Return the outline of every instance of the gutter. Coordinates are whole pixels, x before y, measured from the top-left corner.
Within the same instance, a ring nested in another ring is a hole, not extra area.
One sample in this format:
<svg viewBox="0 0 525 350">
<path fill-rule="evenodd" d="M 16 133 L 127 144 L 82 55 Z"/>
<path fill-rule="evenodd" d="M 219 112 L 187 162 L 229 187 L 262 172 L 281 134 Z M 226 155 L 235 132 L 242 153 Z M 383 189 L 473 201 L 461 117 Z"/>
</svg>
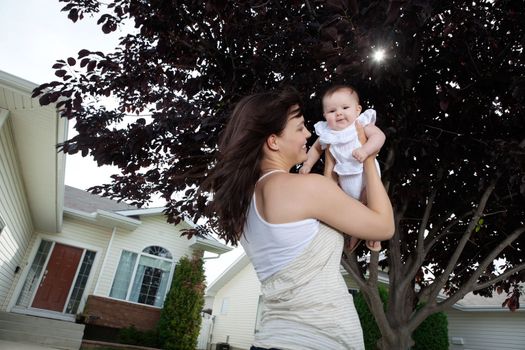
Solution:
<svg viewBox="0 0 525 350">
<path fill-rule="evenodd" d="M 130 218 L 104 210 L 98 210 L 92 213 L 88 213 L 81 211 L 69 208 L 64 208 L 64 213 L 74 218 L 87 222 L 111 228 L 118 227 L 123 228 L 128 230 L 132 230 L 136 229 L 140 224 L 141 226 L 141 221 L 136 219 Z"/>
</svg>

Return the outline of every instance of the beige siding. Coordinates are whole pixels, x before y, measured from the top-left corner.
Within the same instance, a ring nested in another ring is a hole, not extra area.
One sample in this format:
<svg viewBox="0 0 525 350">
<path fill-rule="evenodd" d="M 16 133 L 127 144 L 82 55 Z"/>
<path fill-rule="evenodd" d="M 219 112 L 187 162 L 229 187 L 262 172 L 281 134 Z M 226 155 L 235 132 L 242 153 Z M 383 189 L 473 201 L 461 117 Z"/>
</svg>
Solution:
<svg viewBox="0 0 525 350">
<path fill-rule="evenodd" d="M 15 91 L 12 87 L 8 88 L 0 86 L 0 107 L 11 110 L 23 109 L 40 108 L 40 106 L 37 99 L 33 99 L 25 93 L 20 93 L 20 91 Z"/>
<path fill-rule="evenodd" d="M 109 296 L 114 275 L 118 265 L 122 250 L 126 250 L 134 252 L 140 252 L 148 246 L 157 245 L 169 250 L 173 256 L 175 264 L 182 256 L 191 256 L 191 251 L 187 237 L 180 237 L 180 231 L 174 226 L 166 222 L 166 218 L 162 215 L 157 216 L 145 216 L 140 218 L 142 224 L 134 231 L 129 231 L 118 229 L 113 240 L 104 270 L 99 277 L 100 278 L 99 285 L 94 294 L 102 296 Z"/>
<path fill-rule="evenodd" d="M 218 291 L 214 299 L 213 313 L 215 320 L 213 331 L 212 343 L 216 343 L 225 342 L 229 335 L 229 344 L 237 348 L 245 349 L 249 349 L 253 340 L 255 327 L 257 309 L 260 292 L 260 284 L 251 263 L 247 266 Z M 224 314 L 220 313 L 224 298 L 228 298 L 228 311 Z"/>
<path fill-rule="evenodd" d="M 96 257 L 86 289 L 85 297 L 90 294 L 93 294 L 97 279 L 99 277 L 108 244 L 111 237 L 112 229 L 91 224 L 67 217 L 64 218 L 62 233 L 52 236 L 64 243 L 95 251 L 96 253 Z"/>
<path fill-rule="evenodd" d="M 25 270 L 18 275 L 14 283 L 18 288 L 12 290 L 8 298 L 11 302 L 10 306 L 13 306 L 24 281 L 19 281 L 19 277 L 25 278 L 26 270 L 30 267 L 37 249 L 42 239 L 53 241 L 72 246 L 95 251 L 96 253 L 94 264 L 90 273 L 83 299 L 81 303 L 81 308 L 88 295 L 93 293 L 97 278 L 100 272 L 104 255 L 111 233 L 111 229 L 106 228 L 77 220 L 65 216 L 63 224 L 62 232 L 57 234 L 50 234 L 42 233 L 37 231 L 30 241 L 29 246 L 20 266 Z M 13 293 L 17 296 L 12 298 Z"/>
<path fill-rule="evenodd" d="M 517 312 L 513 313 L 509 311 L 499 312 L 470 312 L 453 310 L 447 312 L 448 320 L 448 329 L 450 344 L 450 350 L 490 350 L 494 349 L 503 350 L 525 350 L 525 312 Z M 452 338 L 461 338 L 465 345 L 452 344 Z"/>
<path fill-rule="evenodd" d="M 19 167 L 13 136 L 11 132 L 11 121 L 9 117 L 0 128 L 0 215 L 6 226 L 0 234 L 0 310 L 5 310 L 7 306 L 9 296 L 16 276 L 14 272 L 17 266 L 21 266 L 23 258 L 30 241 L 33 229 L 30 212 Z"/>
</svg>

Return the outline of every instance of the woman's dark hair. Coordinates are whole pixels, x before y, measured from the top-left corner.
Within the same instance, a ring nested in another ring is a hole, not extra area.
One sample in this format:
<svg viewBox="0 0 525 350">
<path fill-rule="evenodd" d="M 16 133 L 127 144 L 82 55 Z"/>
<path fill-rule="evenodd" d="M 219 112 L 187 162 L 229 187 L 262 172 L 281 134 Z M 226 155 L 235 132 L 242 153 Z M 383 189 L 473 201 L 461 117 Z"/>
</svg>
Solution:
<svg viewBox="0 0 525 350">
<path fill-rule="evenodd" d="M 286 126 L 291 106 L 302 104 L 297 90 L 291 88 L 287 88 L 282 91 L 259 93 L 245 97 L 237 103 L 229 120 L 220 138 L 216 164 L 207 179 L 203 183 L 200 189 L 213 193 L 213 198 L 208 208 L 208 217 L 212 217 L 211 224 L 218 232 L 219 236 L 229 243 L 236 244 L 242 233 L 246 219 L 247 213 L 256 183 L 261 175 L 260 163 L 263 155 L 263 146 L 269 136 L 273 134 L 279 135 Z"/>
</svg>

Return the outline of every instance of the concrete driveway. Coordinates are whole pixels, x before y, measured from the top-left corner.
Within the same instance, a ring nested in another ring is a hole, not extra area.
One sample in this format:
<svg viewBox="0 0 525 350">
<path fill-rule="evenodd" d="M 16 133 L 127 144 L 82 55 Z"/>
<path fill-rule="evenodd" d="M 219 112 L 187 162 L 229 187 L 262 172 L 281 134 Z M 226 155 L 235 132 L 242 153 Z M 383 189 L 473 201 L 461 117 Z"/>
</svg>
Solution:
<svg viewBox="0 0 525 350">
<path fill-rule="evenodd" d="M 55 350 L 58 348 L 53 348 L 44 346 L 40 346 L 35 344 L 29 344 L 17 342 L 13 342 L 4 340 L 0 340 L 0 349 L 3 350 Z"/>
</svg>

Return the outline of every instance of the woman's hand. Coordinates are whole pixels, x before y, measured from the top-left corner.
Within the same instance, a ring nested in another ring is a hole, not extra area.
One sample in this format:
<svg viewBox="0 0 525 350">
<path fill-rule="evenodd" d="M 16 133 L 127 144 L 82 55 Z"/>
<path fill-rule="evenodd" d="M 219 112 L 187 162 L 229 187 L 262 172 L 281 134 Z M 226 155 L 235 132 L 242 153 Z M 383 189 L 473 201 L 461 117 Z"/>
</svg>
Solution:
<svg viewBox="0 0 525 350">
<path fill-rule="evenodd" d="M 368 139 L 364 130 L 364 128 L 362 124 L 357 120 L 353 123 L 355 123 L 355 127 L 357 132 L 359 142 L 363 145 L 367 142 Z"/>
</svg>

